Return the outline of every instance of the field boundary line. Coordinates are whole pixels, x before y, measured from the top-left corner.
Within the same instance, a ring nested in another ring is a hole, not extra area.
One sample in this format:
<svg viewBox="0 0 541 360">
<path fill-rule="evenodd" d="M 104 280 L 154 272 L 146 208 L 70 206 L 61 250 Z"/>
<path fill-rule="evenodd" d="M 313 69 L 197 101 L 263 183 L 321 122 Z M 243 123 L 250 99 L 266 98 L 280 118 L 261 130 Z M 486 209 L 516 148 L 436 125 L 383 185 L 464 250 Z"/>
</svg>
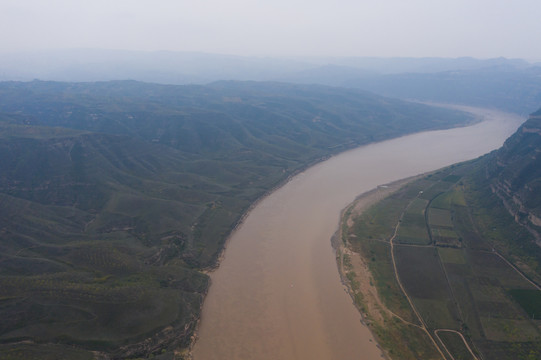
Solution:
<svg viewBox="0 0 541 360">
<path fill-rule="evenodd" d="M 441 332 L 449 332 L 457 334 L 460 336 L 463 342 L 472 356 L 474 360 L 479 360 L 479 359 L 474 353 L 468 343 L 466 339 L 461 332 L 455 330 L 449 329 L 438 329 L 434 331 L 435 334 L 443 345 L 451 357 L 451 358 L 455 359 L 454 358 L 448 350 L 445 344 L 439 336 L 438 333 Z"/>
<path fill-rule="evenodd" d="M 394 231 L 393 236 L 389 240 L 391 247 L 391 256 L 395 277 L 400 288 L 418 319 L 421 324 L 420 328 L 425 331 L 428 336 L 441 356 L 445 360 L 446 357 L 442 350 L 434 338 L 428 330 L 423 318 L 422 318 L 410 297 L 407 293 L 400 279 L 397 268 L 395 259 L 394 250 L 394 241 L 398 233 L 399 228 L 404 215 L 406 211 L 413 202 L 415 200 L 419 197 L 420 192 L 406 207 L 401 214 Z"/>
</svg>

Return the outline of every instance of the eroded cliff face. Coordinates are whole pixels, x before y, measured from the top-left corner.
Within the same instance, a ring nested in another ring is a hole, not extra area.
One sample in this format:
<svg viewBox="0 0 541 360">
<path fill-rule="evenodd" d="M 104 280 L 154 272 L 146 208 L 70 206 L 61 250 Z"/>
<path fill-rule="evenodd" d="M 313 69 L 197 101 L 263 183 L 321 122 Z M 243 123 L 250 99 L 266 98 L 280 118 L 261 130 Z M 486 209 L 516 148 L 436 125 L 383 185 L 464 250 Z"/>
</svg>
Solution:
<svg viewBox="0 0 541 360">
<path fill-rule="evenodd" d="M 516 131 L 494 155 L 487 169 L 487 175 L 490 180 L 490 185 L 492 189 L 503 201 L 507 209 L 514 217 L 516 221 L 527 228 L 537 238 L 537 242 L 541 247 L 541 109 L 531 115 L 527 121 Z"/>
</svg>

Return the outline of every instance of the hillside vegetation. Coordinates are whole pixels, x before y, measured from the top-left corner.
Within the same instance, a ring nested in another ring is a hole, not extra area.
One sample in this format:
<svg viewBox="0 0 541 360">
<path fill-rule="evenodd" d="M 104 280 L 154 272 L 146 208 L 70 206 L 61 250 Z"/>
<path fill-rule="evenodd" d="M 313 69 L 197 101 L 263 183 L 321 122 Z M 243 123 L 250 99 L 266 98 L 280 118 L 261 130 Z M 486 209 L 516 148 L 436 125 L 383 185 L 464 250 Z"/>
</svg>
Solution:
<svg viewBox="0 0 541 360">
<path fill-rule="evenodd" d="M 292 174 L 321 159 L 351 147 L 420 130 L 451 127 L 473 121 L 463 113 L 392 100 L 362 92 L 317 86 L 295 86 L 276 83 L 219 82 L 208 86 L 166 86 L 134 82 L 62 83 L 36 81 L 27 83 L 0 82 L 0 318 L 0 358 L 60 357 L 71 348 L 73 358 L 93 357 L 88 351 L 98 351 L 103 357 L 126 358 L 153 354 L 171 358 L 175 349 L 189 345 L 209 279 L 200 270 L 215 266 L 225 239 L 252 203 Z"/>
<path fill-rule="evenodd" d="M 541 110 L 533 113 L 530 117 L 516 133 L 506 141 L 502 149 L 496 153 L 489 167 L 489 176 L 492 180 L 490 184 L 493 191 L 502 199 L 505 206 L 514 217 L 516 221 L 525 227 L 536 239 L 541 245 L 541 158 L 539 154 L 541 150 Z"/>
<path fill-rule="evenodd" d="M 346 213 L 350 226 L 345 226 L 342 239 L 345 246 L 360 256 L 369 269 L 383 307 L 375 308 L 369 293 L 355 285 L 358 273 L 349 265 L 347 277 L 357 304 L 391 358 L 409 359 L 428 358 L 469 359 L 538 359 L 541 355 L 541 253 L 537 221 L 539 210 L 537 185 L 541 178 L 539 171 L 539 154 L 541 150 L 541 120 L 537 111 L 507 140 L 502 148 L 477 160 L 447 168 L 410 183 L 362 214 Z M 348 254 L 348 265 L 352 263 Z"/>
</svg>

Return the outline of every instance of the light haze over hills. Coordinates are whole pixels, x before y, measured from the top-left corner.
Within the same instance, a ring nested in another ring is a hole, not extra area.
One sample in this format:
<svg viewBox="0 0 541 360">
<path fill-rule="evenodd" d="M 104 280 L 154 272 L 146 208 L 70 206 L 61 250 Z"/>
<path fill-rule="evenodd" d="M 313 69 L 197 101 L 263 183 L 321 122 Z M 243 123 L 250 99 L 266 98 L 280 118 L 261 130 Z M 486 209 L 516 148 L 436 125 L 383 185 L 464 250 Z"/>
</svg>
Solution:
<svg viewBox="0 0 541 360">
<path fill-rule="evenodd" d="M 450 102 L 497 108 L 525 115 L 536 110 L 541 102 L 541 66 L 537 63 L 532 63 L 519 59 L 496 58 L 483 60 L 469 57 L 459 58 L 386 58 L 364 57 L 309 57 L 287 58 L 253 57 L 186 52 L 157 51 L 153 52 L 110 50 L 83 49 L 79 50 L 21 52 L 6 54 L 0 58 L 0 80 L 30 81 L 34 79 L 77 82 L 120 80 L 134 80 L 153 83 L 180 85 L 185 84 L 206 84 L 222 80 L 261 81 L 272 81 L 305 84 L 317 84 L 366 90 L 389 97 L 436 102 Z"/>
<path fill-rule="evenodd" d="M 404 58 L 350 57 L 255 57 L 189 52 L 156 51 L 152 52 L 116 50 L 79 49 L 77 50 L 47 50 L 4 53 L 0 59 L 0 80 L 13 80 L 26 81 L 36 79 L 62 81 L 80 81 L 135 80 L 169 84 L 206 83 L 219 80 L 246 80 L 265 81 L 270 80 L 319 83 L 332 82 L 337 85 L 341 78 L 354 78 L 397 73 L 430 73 L 448 71 L 494 68 L 505 70 L 520 70 L 538 65 L 521 59 L 498 58 L 481 60 L 469 57 L 457 58 Z M 328 81 L 321 81 L 318 76 L 330 72 Z"/>
</svg>

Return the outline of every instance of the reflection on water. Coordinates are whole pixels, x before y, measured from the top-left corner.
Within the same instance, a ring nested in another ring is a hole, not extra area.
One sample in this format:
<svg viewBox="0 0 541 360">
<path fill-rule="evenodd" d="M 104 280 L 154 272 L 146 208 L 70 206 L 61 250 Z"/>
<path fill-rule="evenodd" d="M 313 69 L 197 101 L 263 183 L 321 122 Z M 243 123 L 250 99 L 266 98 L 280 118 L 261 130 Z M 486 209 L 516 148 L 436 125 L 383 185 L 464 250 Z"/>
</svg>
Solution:
<svg viewBox="0 0 541 360">
<path fill-rule="evenodd" d="M 211 274 L 212 284 L 204 305 L 198 340 L 194 349 L 194 360 L 239 359 L 326 359 L 381 359 L 381 353 L 368 329 L 360 321 L 360 316 L 340 281 L 330 239 L 337 227 L 340 211 L 358 195 L 382 184 L 476 157 L 497 148 L 517 127 L 523 119 L 516 116 L 487 110 L 474 109 L 489 120 L 467 128 L 421 133 L 366 146 L 340 154 L 303 172 L 259 203 L 229 240 L 224 258 L 218 270 Z"/>
</svg>

